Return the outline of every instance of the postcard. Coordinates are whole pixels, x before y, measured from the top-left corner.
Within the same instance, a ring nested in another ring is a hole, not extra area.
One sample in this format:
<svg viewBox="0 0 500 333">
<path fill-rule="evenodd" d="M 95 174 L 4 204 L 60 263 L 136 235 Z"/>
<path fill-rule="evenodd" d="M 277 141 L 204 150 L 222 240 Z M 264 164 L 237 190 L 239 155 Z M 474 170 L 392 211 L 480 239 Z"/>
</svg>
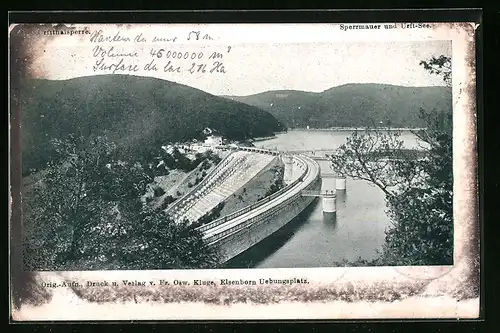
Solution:
<svg viewBox="0 0 500 333">
<path fill-rule="evenodd" d="M 230 320 L 478 318 L 480 306 L 480 266 L 476 139 L 475 23 L 365 23 L 295 24 L 14 24 L 9 27 L 10 88 L 10 222 L 11 314 L 14 321 L 159 320 Z"/>
</svg>

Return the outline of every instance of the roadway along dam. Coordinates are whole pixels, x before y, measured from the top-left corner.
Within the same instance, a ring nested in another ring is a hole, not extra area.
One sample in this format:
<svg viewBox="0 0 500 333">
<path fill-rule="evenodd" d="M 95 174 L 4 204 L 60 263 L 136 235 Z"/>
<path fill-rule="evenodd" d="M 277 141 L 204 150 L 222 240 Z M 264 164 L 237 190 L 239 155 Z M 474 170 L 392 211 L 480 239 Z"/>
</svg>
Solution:
<svg viewBox="0 0 500 333">
<path fill-rule="evenodd" d="M 188 193 L 182 197 L 172 206 L 165 211 L 177 221 L 187 220 L 191 223 L 195 223 L 201 218 L 208 215 L 214 208 L 228 200 L 228 198 L 242 189 L 248 184 L 257 180 L 261 175 L 272 167 L 278 164 L 284 165 L 284 187 L 268 196 L 261 198 L 256 202 L 229 213 L 195 228 L 203 232 L 203 237 L 209 245 L 217 247 L 220 253 L 220 265 L 255 245 L 277 231 L 293 219 L 315 200 L 315 197 L 302 195 L 304 191 L 317 190 L 321 189 L 321 181 L 320 168 L 317 162 L 308 157 L 300 155 L 282 155 L 276 151 L 255 148 L 239 147 L 220 162 L 216 168 Z"/>
</svg>

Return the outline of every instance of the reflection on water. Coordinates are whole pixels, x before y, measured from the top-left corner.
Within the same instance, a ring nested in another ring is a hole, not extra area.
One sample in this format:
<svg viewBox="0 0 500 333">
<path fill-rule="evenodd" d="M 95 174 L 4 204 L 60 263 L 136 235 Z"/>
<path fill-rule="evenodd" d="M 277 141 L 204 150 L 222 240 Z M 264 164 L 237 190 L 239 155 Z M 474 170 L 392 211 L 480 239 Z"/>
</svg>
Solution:
<svg viewBox="0 0 500 333">
<path fill-rule="evenodd" d="M 336 213 L 324 212 L 323 213 L 323 222 L 326 228 L 327 228 L 330 230 L 335 230 L 337 227 L 337 218 Z"/>
<path fill-rule="evenodd" d="M 336 190 L 337 206 L 338 210 L 339 209 L 345 208 L 347 200 L 347 190 Z"/>
<path fill-rule="evenodd" d="M 295 218 L 276 232 L 248 250 L 227 262 L 224 266 L 224 268 L 249 268 L 256 267 L 270 255 L 274 253 L 291 239 L 303 223 L 308 220 L 311 214 L 319 203 L 319 199 L 315 199 L 310 205 Z"/>
<path fill-rule="evenodd" d="M 375 258 L 377 250 L 381 250 L 385 237 L 385 230 L 389 224 L 389 220 L 385 212 L 385 197 L 380 189 L 365 181 L 347 178 L 345 191 L 336 191 L 337 199 L 336 203 L 337 211 L 334 218 L 323 214 L 321 199 L 316 200 L 300 215 L 276 233 L 229 262 L 227 267 L 238 267 L 242 268 L 253 267 L 261 268 L 328 267 L 334 262 L 339 262 L 343 260 L 355 260 L 360 257 L 367 260 L 371 260 Z M 292 131 L 279 135 L 273 139 L 255 143 L 258 147 L 283 150 L 314 149 L 334 149 L 343 144 L 350 133 L 343 131 Z M 324 178 L 322 182 L 322 190 L 335 190 L 335 178 Z M 402 135 L 407 147 L 414 146 L 416 140 L 409 132 Z M 322 172 L 331 172 L 329 161 L 319 161 Z"/>
</svg>

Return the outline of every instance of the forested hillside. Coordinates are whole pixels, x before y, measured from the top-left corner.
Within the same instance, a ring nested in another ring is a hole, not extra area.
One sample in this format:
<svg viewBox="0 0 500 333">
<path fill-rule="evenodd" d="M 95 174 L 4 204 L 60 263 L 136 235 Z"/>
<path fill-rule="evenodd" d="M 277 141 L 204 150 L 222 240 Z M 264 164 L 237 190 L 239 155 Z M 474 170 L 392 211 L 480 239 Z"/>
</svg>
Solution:
<svg viewBox="0 0 500 333">
<path fill-rule="evenodd" d="M 102 75 L 76 78 L 58 81 L 32 79 L 24 82 L 21 90 L 22 120 L 23 171 L 25 175 L 30 168 L 39 168 L 55 157 L 50 139 L 63 138 L 70 134 L 89 137 L 105 134 L 117 145 L 118 153 L 137 157 L 168 142 L 177 142 L 202 137 L 204 128 L 208 127 L 215 130 L 229 139 L 238 140 L 270 135 L 285 128 L 270 114 L 258 108 L 212 95 L 190 87 L 168 81 L 153 78 L 124 75 Z"/>
<path fill-rule="evenodd" d="M 347 127 L 360 127 L 378 125 L 400 127 L 421 127 L 423 123 L 419 116 L 420 107 L 427 110 L 437 109 L 451 112 L 452 102 L 451 87 L 408 87 L 380 84 L 348 84 L 331 88 L 320 93 L 287 90 L 279 91 L 270 91 L 248 96 L 227 96 L 228 99 L 245 103 L 261 108 L 269 112 L 288 127 L 295 128 L 304 128 L 308 126 L 312 128 Z"/>
</svg>

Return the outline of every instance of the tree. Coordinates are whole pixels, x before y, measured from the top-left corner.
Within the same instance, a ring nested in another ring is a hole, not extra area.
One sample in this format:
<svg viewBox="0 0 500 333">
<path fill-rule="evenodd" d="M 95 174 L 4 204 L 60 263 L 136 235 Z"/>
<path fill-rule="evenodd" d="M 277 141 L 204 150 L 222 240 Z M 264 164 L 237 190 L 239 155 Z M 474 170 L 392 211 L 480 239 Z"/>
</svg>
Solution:
<svg viewBox="0 0 500 333">
<path fill-rule="evenodd" d="M 218 262 L 218 256 L 215 248 L 207 246 L 202 238 L 202 233 L 186 223 L 176 223 L 162 211 L 156 211 L 147 206 L 143 206 L 141 210 L 126 219 L 122 233 L 116 234 L 113 240 L 114 248 L 107 247 L 102 254 L 106 256 L 108 267 L 115 269 L 131 269 L 135 270 L 148 269 L 166 269 L 215 268 Z M 120 251 L 116 250 L 116 245 Z"/>
<path fill-rule="evenodd" d="M 452 198 L 453 192 L 452 169 L 452 130 L 451 113 L 447 110 L 421 110 L 420 117 L 426 122 L 426 128 L 413 131 L 420 143 L 421 156 L 405 149 L 399 132 L 374 128 L 361 132 L 357 131 L 330 157 L 334 170 L 347 176 L 368 181 L 381 189 L 386 194 L 387 210 L 392 225 L 386 231 L 386 238 L 380 257 L 372 264 L 385 265 L 444 265 L 453 263 L 453 211 Z M 451 59 L 443 56 L 419 63 L 431 73 L 441 75 L 447 85 L 451 85 Z"/>
<path fill-rule="evenodd" d="M 329 156 L 332 164 L 332 168 L 342 175 L 351 177 L 356 179 L 365 180 L 380 188 L 385 193 L 387 197 L 393 196 L 400 192 L 413 187 L 419 180 L 422 170 L 415 158 L 415 153 L 404 149 L 404 143 L 400 138 L 402 132 L 388 129 L 379 129 L 374 126 L 363 131 L 355 130 L 351 136 L 347 138 L 347 142 L 339 147 L 334 155 Z"/>
<path fill-rule="evenodd" d="M 64 158 L 59 163 L 49 162 L 46 169 L 41 172 L 41 178 L 26 199 L 29 215 L 25 220 L 29 224 L 27 229 L 35 232 L 27 242 L 28 249 L 33 245 L 48 253 L 40 253 L 37 263 L 50 267 L 60 265 L 64 262 L 75 259 L 81 255 L 83 236 L 93 232 L 101 220 L 111 217 L 112 208 L 112 200 L 107 200 L 106 196 L 112 193 L 110 187 L 117 184 L 108 184 L 107 188 L 103 186 L 106 178 L 98 175 L 104 171 L 104 166 L 111 161 L 111 153 L 114 147 L 100 137 L 87 143 L 81 138 L 70 136 L 65 141 L 53 140 L 54 149 L 59 158 Z"/>
<path fill-rule="evenodd" d="M 451 85 L 452 69 L 451 58 L 443 55 L 436 57 L 431 57 L 428 61 L 422 60 L 420 63 L 426 70 L 433 74 L 441 75 L 445 84 L 449 86 Z"/>
<path fill-rule="evenodd" d="M 215 254 L 213 249 L 205 249 L 201 235 L 189 230 L 188 226 L 182 224 L 178 225 L 159 212 L 153 210 L 140 199 L 153 179 L 147 167 L 133 160 L 125 161 L 115 159 L 115 146 L 104 137 L 89 139 L 81 137 L 69 136 L 67 140 L 53 140 L 55 150 L 59 156 L 57 163 L 49 163 L 45 169 L 38 174 L 39 180 L 25 197 L 27 233 L 25 240 L 25 263 L 29 268 L 42 269 L 114 269 L 171 268 L 173 264 L 194 268 L 203 267 L 214 263 Z M 142 247 L 152 249 L 156 251 L 144 251 Z M 184 258 L 188 252 L 191 258 Z"/>
</svg>

